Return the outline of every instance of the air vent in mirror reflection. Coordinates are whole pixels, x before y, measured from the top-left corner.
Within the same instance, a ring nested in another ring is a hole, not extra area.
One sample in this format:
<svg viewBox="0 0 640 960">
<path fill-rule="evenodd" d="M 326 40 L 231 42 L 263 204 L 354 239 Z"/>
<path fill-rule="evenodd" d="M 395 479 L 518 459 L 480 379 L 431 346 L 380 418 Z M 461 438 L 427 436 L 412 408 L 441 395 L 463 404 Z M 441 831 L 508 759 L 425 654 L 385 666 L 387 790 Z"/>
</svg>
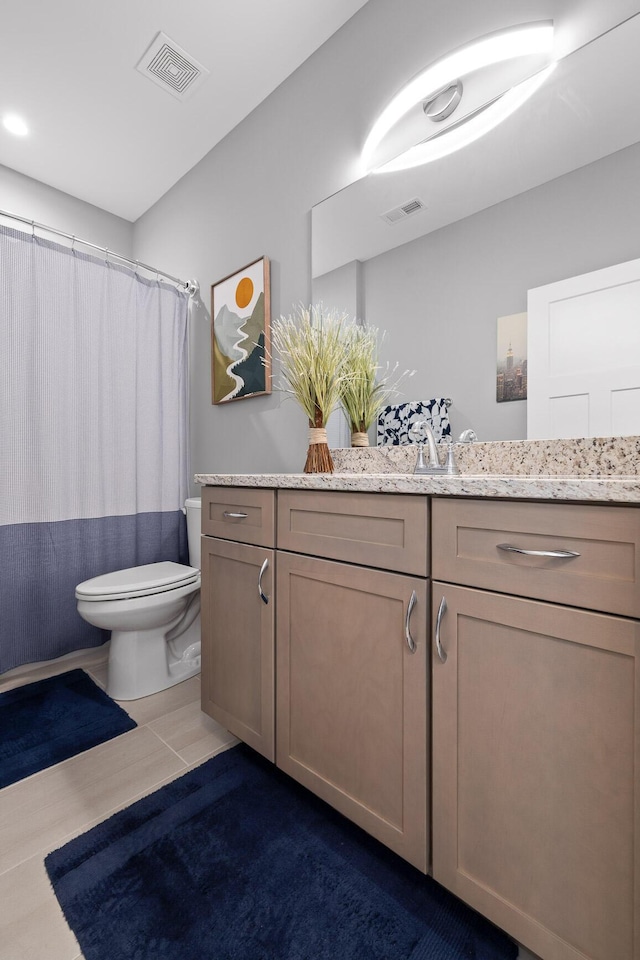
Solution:
<svg viewBox="0 0 640 960">
<path fill-rule="evenodd" d="M 393 224 L 405 219 L 421 210 L 426 209 L 426 204 L 418 198 L 414 198 L 381 215 L 382 219 L 389 224 Z"/>
</svg>

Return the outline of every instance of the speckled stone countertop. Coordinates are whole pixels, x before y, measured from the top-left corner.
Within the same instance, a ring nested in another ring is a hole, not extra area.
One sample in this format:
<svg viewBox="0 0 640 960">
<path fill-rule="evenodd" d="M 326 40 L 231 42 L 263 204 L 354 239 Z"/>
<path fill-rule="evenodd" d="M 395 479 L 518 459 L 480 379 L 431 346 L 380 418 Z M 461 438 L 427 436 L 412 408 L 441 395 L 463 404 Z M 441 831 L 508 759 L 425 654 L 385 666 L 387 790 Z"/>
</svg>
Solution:
<svg viewBox="0 0 640 960">
<path fill-rule="evenodd" d="M 451 496 L 640 503 L 640 437 L 544 441 L 504 441 L 456 446 L 456 455 L 460 476 L 426 476 L 412 474 L 416 456 L 415 447 L 353 448 L 332 451 L 335 468 L 334 474 L 197 474 L 194 482 L 205 485 L 374 492 L 391 492 Z"/>
</svg>

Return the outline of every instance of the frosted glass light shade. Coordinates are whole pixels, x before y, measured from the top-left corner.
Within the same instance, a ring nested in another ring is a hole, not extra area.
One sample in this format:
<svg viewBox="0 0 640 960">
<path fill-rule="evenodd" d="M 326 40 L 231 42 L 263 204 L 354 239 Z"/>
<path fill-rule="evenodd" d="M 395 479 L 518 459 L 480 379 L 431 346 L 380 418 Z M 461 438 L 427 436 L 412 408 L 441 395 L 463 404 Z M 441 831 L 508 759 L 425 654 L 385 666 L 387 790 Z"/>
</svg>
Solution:
<svg viewBox="0 0 640 960">
<path fill-rule="evenodd" d="M 428 67 L 403 88 L 381 113 L 369 133 L 362 152 L 361 161 L 367 173 L 375 166 L 372 159 L 381 142 L 400 119 L 418 103 L 426 100 L 451 83 L 477 71 L 505 61 L 538 54 L 551 53 L 553 44 L 553 25 L 549 20 L 538 23 L 528 24 L 498 32 L 475 41 L 449 54 Z"/>
<path fill-rule="evenodd" d="M 499 125 L 512 114 L 539 89 L 556 66 L 555 62 L 534 76 L 513 87 L 483 111 L 457 127 L 453 127 L 443 135 L 416 145 L 397 158 L 375 169 L 373 173 L 384 173 L 400 171 L 442 158 L 477 140 Z"/>
</svg>

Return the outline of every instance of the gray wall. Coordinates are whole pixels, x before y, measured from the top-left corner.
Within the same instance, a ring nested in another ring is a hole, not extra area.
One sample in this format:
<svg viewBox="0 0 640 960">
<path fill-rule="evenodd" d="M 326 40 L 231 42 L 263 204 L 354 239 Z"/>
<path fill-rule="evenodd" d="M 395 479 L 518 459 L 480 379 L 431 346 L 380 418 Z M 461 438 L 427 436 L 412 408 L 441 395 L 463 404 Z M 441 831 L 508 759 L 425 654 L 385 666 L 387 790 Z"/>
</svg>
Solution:
<svg viewBox="0 0 640 960">
<path fill-rule="evenodd" d="M 288 314 L 296 303 L 310 301 L 310 207 L 354 180 L 361 145 L 381 105 L 429 60 L 475 37 L 505 25 L 505 0 L 403 0 L 400 17 L 397 0 L 372 0 L 134 225 L 27 177 L 0 166 L 0 207 L 51 225 L 165 269 L 177 276 L 199 278 L 203 296 L 193 311 L 191 338 L 191 438 L 193 471 L 300 470 L 306 451 L 306 422 L 298 409 L 279 394 L 212 407 L 210 391 L 210 285 L 263 254 L 272 258 L 272 315 Z M 411 275 L 418 279 L 433 260 L 433 274 L 447 281 L 425 305 L 390 302 L 392 262 L 366 265 L 370 280 L 364 308 L 370 321 L 389 330 L 388 358 L 403 361 L 412 338 L 422 338 L 424 361 L 412 347 L 406 366 L 419 366 L 433 392 L 439 392 L 432 380 L 447 368 L 452 377 L 465 356 L 468 370 L 446 384 L 454 395 L 460 428 L 492 402 L 495 316 L 523 310 L 526 286 L 639 255 L 627 227 L 637 213 L 637 183 L 610 182 L 597 193 L 578 175 L 573 193 L 560 201 L 583 213 L 552 235 L 535 199 L 519 198 L 457 224 L 424 241 Z M 508 10 L 511 23 L 553 16 L 561 35 L 575 44 L 583 39 L 565 28 L 578 9 L 590 8 L 601 31 L 635 9 L 638 0 L 620 0 L 603 6 L 600 0 L 512 0 Z M 501 404 L 500 421 L 490 428 L 496 437 L 522 433 L 521 403 Z M 604 218 L 617 229 L 617 215 L 624 227 L 610 235 L 611 245 L 603 258 L 592 241 L 603 233 L 598 221 Z M 445 337 L 443 332 L 462 316 L 466 334 Z M 462 272 L 453 271 L 441 249 L 458 257 Z M 525 241 L 524 251 L 516 256 L 511 240 L 517 236 Z M 550 215 L 556 211 L 552 184 L 547 195 Z M 472 413 L 461 385 L 471 385 Z M 396 318 L 408 323 L 409 338 Z"/>
<path fill-rule="evenodd" d="M 0 210 L 21 216 L 54 228 L 107 248 L 128 258 L 133 255 L 133 226 L 130 222 L 4 166 L 0 166 Z M 11 225 L 9 220 L 4 220 L 7 226 Z"/>
<path fill-rule="evenodd" d="M 640 257 L 640 143 L 366 262 L 362 267 L 366 322 L 387 330 L 385 352 L 403 368 L 417 369 L 410 383 L 411 396 L 400 396 L 398 400 L 448 396 L 452 398 L 451 421 L 454 435 L 471 426 L 483 440 L 521 439 L 526 437 L 526 401 L 496 403 L 496 318 L 527 310 L 527 289 Z"/>
<path fill-rule="evenodd" d="M 210 380 L 210 285 L 265 254 L 272 261 L 272 315 L 289 314 L 296 303 L 310 301 L 310 208 L 355 179 L 361 146 L 381 106 L 416 72 L 445 51 L 505 25 L 505 0 L 402 0 L 371 0 L 134 225 L 135 255 L 178 276 L 199 278 L 203 297 L 193 312 L 191 338 L 191 456 L 193 472 L 299 471 L 306 453 L 306 422 L 298 408 L 279 394 L 212 406 Z M 471 330 L 478 324 L 495 324 L 496 315 L 522 310 L 527 283 L 546 282 L 554 249 L 564 256 L 573 239 L 546 237 L 541 214 L 537 239 L 519 256 L 537 259 L 541 241 L 545 247 L 543 269 L 522 272 L 520 261 L 503 235 L 520 236 L 527 230 L 526 217 L 534 215 L 524 199 L 486 213 L 441 232 L 459 257 L 461 273 L 447 273 L 437 303 L 404 311 L 410 327 L 423 333 L 426 319 L 435 318 L 444 325 L 461 314 Z M 598 30 L 620 19 L 623 6 L 635 7 L 636 0 L 619 0 L 605 11 L 600 0 L 511 0 L 508 13 L 510 23 L 553 17 L 566 41 L 577 39 L 562 27 L 580 5 L 599 15 Z M 438 364 L 457 363 L 466 338 L 457 338 L 453 351 L 433 334 Z M 596 229 L 588 209 L 592 198 L 583 196 L 586 231 L 579 236 L 581 246 Z M 484 340 L 482 365 L 495 367 L 495 338 Z M 388 329 L 399 311 L 381 310 L 378 325 Z M 366 292 L 365 311 L 374 323 L 372 294 Z M 406 342 L 396 326 L 397 336 L 388 353 Z M 482 317 L 470 306 L 483 297 Z M 494 287 L 502 292 L 493 304 L 490 293 Z M 440 241 L 433 236 L 428 242 L 435 251 Z M 492 258 L 492 247 L 507 259 Z M 521 430 L 512 423 L 505 432 Z M 470 292 L 461 299 L 463 285 Z"/>
<path fill-rule="evenodd" d="M 210 365 L 210 285 L 263 255 L 270 257 L 272 317 L 289 314 L 297 303 L 310 301 L 310 209 L 316 203 L 351 180 L 351 171 L 345 168 L 344 151 L 356 152 L 361 132 L 349 128 L 359 109 L 359 90 L 341 90 L 341 79 L 357 66 L 359 35 L 355 17 L 285 82 L 134 225 L 136 256 L 160 264 L 180 276 L 197 276 L 201 285 L 201 303 L 192 311 L 191 352 L 191 458 L 194 472 L 300 471 L 304 465 L 307 443 L 307 422 L 300 410 L 280 393 L 213 406 L 211 402 Z"/>
<path fill-rule="evenodd" d="M 312 278 L 312 299 L 314 303 L 321 303 L 324 309 L 330 309 L 334 305 L 338 305 L 341 313 L 346 313 L 351 317 L 359 320 L 363 317 L 362 262 L 354 260 L 325 274 Z"/>
<path fill-rule="evenodd" d="M 481 6 L 473 0 L 403 0 L 401 17 L 395 0 L 371 0 L 134 225 L 135 256 L 180 276 L 196 276 L 201 283 L 202 301 L 193 314 L 192 334 L 191 457 L 194 472 L 300 471 L 305 461 L 307 424 L 299 409 L 279 394 L 212 406 L 210 380 L 210 284 L 265 254 L 272 261 L 272 315 L 289 314 L 296 303 L 310 301 L 310 208 L 354 180 L 361 146 L 381 104 L 412 74 L 442 52 L 483 33 L 504 26 L 504 0 L 485 0 Z M 514 22 L 552 15 L 561 0 L 512 0 L 510 15 Z"/>
</svg>

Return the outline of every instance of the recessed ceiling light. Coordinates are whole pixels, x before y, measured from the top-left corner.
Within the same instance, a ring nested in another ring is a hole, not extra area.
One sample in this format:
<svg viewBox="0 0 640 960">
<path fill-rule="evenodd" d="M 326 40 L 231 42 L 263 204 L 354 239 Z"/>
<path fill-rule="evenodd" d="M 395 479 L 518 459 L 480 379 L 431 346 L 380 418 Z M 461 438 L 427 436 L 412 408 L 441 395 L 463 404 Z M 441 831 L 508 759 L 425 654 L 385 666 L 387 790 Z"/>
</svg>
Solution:
<svg viewBox="0 0 640 960">
<path fill-rule="evenodd" d="M 26 136 L 29 132 L 29 128 L 23 119 L 19 116 L 15 114 L 5 114 L 2 119 L 3 125 L 7 131 L 17 136 Z"/>
</svg>

